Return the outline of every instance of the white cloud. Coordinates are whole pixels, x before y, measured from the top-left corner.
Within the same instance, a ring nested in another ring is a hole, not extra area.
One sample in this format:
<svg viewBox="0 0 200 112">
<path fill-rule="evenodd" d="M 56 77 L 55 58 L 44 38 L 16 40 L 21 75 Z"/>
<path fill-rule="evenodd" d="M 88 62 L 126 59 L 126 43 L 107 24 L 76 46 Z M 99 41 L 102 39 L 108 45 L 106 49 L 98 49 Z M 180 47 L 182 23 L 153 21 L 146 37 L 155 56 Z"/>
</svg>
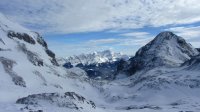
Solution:
<svg viewBox="0 0 200 112">
<path fill-rule="evenodd" d="M 132 33 L 127 33 L 121 34 L 121 36 L 132 37 L 137 38 L 146 37 L 147 35 L 151 35 L 147 32 L 130 32 Z"/>
<path fill-rule="evenodd" d="M 84 42 L 80 44 L 69 44 L 57 42 L 49 42 L 49 44 L 48 44 L 50 49 L 54 51 L 58 57 L 66 57 L 74 55 L 78 55 L 84 53 L 91 53 L 95 51 L 101 51 L 111 49 L 113 49 L 113 47 L 109 46 L 104 46 L 106 45 L 103 46 L 91 44 L 89 44 L 86 42 Z"/>
<path fill-rule="evenodd" d="M 118 38 L 112 38 L 98 39 L 90 40 L 85 44 L 94 45 L 99 45 L 110 44 L 114 45 L 129 46 L 133 46 L 137 45 L 142 46 L 146 44 L 151 40 L 153 39 L 153 36 L 147 32 L 133 32 L 129 33 L 123 33 L 118 35 L 122 37 Z"/>
<path fill-rule="evenodd" d="M 199 42 L 200 34 L 200 26 L 190 26 L 186 27 L 174 27 L 166 29 L 164 30 L 172 31 L 176 34 L 184 38 L 188 41 L 195 47 L 200 47 L 200 40 Z"/>
<path fill-rule="evenodd" d="M 87 41 L 76 43 L 71 43 L 60 42 L 50 41 L 48 42 L 51 50 L 52 49 L 58 56 L 67 57 L 65 56 L 77 55 L 83 53 L 90 53 L 95 51 L 99 51 L 111 49 L 116 52 L 120 52 L 131 55 L 135 55 L 133 54 L 141 47 L 146 44 L 154 37 L 146 32 L 138 32 L 135 34 L 145 34 L 142 38 L 136 37 L 132 37 L 126 36 L 115 38 L 94 39 L 91 39 Z M 118 34 L 121 35 L 123 34 Z"/>
<path fill-rule="evenodd" d="M 108 38 L 106 39 L 100 39 L 90 40 L 86 43 L 92 45 L 97 45 L 108 44 L 112 44 L 117 43 L 120 41 L 118 39 L 114 38 Z"/>
<path fill-rule="evenodd" d="M 127 39 L 123 39 L 121 43 L 118 45 L 129 46 L 127 47 L 133 46 L 137 46 L 141 47 L 145 45 L 153 39 L 150 37 L 147 38 L 137 39 L 129 39 L 131 38 Z"/>
<path fill-rule="evenodd" d="M 199 48 L 200 48 L 200 42 L 196 41 L 191 41 L 193 42 L 190 42 L 194 47 Z"/>
<path fill-rule="evenodd" d="M 87 31 L 98 31 L 108 29 L 119 29 L 140 28 L 146 26 L 152 26 L 156 27 L 159 26 L 163 26 L 171 24 L 186 24 L 195 22 L 200 21 L 200 0 L 0 0 L 0 11 L 6 14 L 11 18 L 19 22 L 24 25 L 29 26 L 34 26 L 35 30 L 44 31 L 42 32 L 61 33 L 86 32 Z"/>
<path fill-rule="evenodd" d="M 200 26 L 197 26 L 193 27 L 173 27 L 165 30 L 173 31 L 174 32 L 178 35 L 183 37 L 187 39 L 199 38 L 200 36 Z"/>
</svg>

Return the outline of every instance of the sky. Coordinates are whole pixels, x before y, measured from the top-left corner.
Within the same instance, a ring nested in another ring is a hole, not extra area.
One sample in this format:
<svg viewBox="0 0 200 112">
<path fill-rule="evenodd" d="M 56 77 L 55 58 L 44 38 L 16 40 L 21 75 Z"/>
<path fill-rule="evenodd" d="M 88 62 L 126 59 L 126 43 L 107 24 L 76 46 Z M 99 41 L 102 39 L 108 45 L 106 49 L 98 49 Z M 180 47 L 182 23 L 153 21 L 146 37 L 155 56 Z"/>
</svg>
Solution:
<svg viewBox="0 0 200 112">
<path fill-rule="evenodd" d="M 47 42 L 50 49 L 54 51 L 58 57 L 66 57 L 79 54 L 105 50 L 109 49 L 115 52 L 119 52 L 130 55 L 134 55 L 137 50 L 155 37 L 159 33 L 163 31 L 171 31 L 178 35 L 183 37 L 195 47 L 200 47 L 200 0 L 0 0 L 0 12 L 2 13 L 10 19 L 32 30 L 40 33 Z"/>
</svg>

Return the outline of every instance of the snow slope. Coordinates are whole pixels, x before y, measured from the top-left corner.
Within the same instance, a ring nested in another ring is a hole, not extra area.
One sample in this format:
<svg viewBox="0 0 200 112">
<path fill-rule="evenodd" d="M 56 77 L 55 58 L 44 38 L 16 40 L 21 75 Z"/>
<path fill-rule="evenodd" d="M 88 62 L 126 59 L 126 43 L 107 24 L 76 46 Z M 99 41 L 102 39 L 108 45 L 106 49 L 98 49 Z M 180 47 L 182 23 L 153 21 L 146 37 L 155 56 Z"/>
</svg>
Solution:
<svg viewBox="0 0 200 112">
<path fill-rule="evenodd" d="M 80 97 L 85 96 L 83 97 L 89 100 L 99 94 L 95 94 L 97 90 L 92 86 L 90 85 L 86 75 L 84 71 L 80 69 L 76 68 L 71 69 L 67 70 L 65 68 L 58 66 L 58 65 L 55 59 L 55 54 L 48 49 L 48 45 L 46 43 L 39 34 L 22 27 L 15 23 L 8 20 L 4 15 L 0 14 L 0 76 L 1 74 L 0 83 L 1 81 L 0 90 L 0 112 L 15 112 L 23 110 L 24 112 L 29 111 L 29 108 L 26 108 L 26 105 L 20 104 L 16 104 L 16 101 L 21 98 L 26 97 L 29 95 L 38 94 L 44 94 L 57 93 L 62 94 L 68 92 L 73 92 Z M 69 101 L 76 105 L 80 105 L 81 109 L 67 108 L 62 108 L 58 110 L 52 110 L 52 112 L 73 111 L 83 111 L 87 112 L 95 110 L 97 108 L 92 108 L 90 103 L 85 102 L 81 102 L 76 99 Z M 37 107 L 45 111 L 51 112 L 47 107 L 50 107 L 51 102 L 44 99 L 40 102 L 50 102 L 48 103 L 42 104 Z M 92 92 L 89 91 L 93 91 L 92 96 L 87 94 Z M 33 108 L 32 111 L 37 111 L 37 108 Z M 57 108 L 61 108 L 60 107 L 56 105 Z"/>
</svg>

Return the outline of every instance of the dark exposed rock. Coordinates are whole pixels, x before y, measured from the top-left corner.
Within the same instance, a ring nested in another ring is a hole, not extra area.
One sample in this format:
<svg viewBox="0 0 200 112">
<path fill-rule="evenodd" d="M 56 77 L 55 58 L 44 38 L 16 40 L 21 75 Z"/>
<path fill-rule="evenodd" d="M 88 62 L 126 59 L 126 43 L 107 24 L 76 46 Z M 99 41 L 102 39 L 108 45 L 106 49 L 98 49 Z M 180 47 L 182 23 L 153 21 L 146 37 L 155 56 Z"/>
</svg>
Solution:
<svg viewBox="0 0 200 112">
<path fill-rule="evenodd" d="M 46 80 L 43 76 L 39 71 L 33 71 L 33 73 L 39 77 L 43 82 L 43 85 L 47 85 L 47 81 Z"/>
<path fill-rule="evenodd" d="M 38 37 L 37 40 L 37 42 L 43 46 L 43 47 L 47 48 L 47 44 L 42 37 Z"/>
<path fill-rule="evenodd" d="M 162 109 L 162 108 L 158 106 L 148 105 L 143 105 L 139 106 L 135 105 L 131 105 L 133 106 L 123 107 L 118 109 L 128 110 L 132 110 L 135 109 L 133 110 L 143 109 L 147 109 L 158 110 Z"/>
<path fill-rule="evenodd" d="M 14 64 L 16 64 L 16 62 L 12 60 L 2 57 L 0 57 L 0 61 L 2 64 L 4 68 L 5 72 L 7 72 L 10 76 L 12 79 L 12 81 L 16 84 L 14 85 L 18 85 L 22 87 L 26 87 L 26 84 L 22 77 L 18 76 L 12 69 Z"/>
<path fill-rule="evenodd" d="M 200 88 L 200 79 L 196 78 L 197 79 L 185 79 L 181 81 L 179 80 L 175 81 L 175 85 L 176 84 L 180 86 L 186 86 L 190 88 Z"/>
<path fill-rule="evenodd" d="M 0 48 L 0 51 L 11 51 L 11 49 L 6 49 Z"/>
<path fill-rule="evenodd" d="M 117 72 L 118 72 L 122 70 L 127 66 L 127 62 L 125 60 L 121 59 L 118 64 L 117 67 Z"/>
<path fill-rule="evenodd" d="M 52 85 L 56 88 L 62 89 L 64 88 L 60 85 L 58 84 L 54 84 Z"/>
<path fill-rule="evenodd" d="M 112 62 L 108 62 L 93 64 L 85 65 L 81 64 L 81 63 L 76 65 L 76 67 L 78 67 L 86 71 L 87 74 L 89 78 L 95 79 L 98 80 L 112 80 L 114 79 L 117 72 L 117 66 L 119 62 L 120 61 L 116 61 Z"/>
<path fill-rule="evenodd" d="M 8 35 L 9 38 L 14 39 L 12 38 L 17 38 L 21 40 L 23 40 L 28 43 L 33 44 L 35 44 L 36 43 L 34 39 L 32 37 L 25 33 L 18 33 L 17 31 L 17 33 L 13 31 L 9 31 L 7 35 Z"/>
<path fill-rule="evenodd" d="M 85 98 L 79 95 L 74 92 L 67 92 L 63 94 L 55 93 L 48 93 L 36 94 L 30 95 L 26 97 L 18 99 L 16 102 L 18 104 L 25 104 L 27 107 L 32 106 L 46 106 L 41 104 L 44 104 L 41 102 L 45 102 L 48 103 L 53 106 L 68 108 L 73 109 L 81 109 L 83 108 L 79 106 L 83 104 L 83 103 L 87 103 L 86 104 L 91 106 L 91 108 L 95 108 L 96 107 L 94 103 L 91 101 L 86 100 Z"/>
<path fill-rule="evenodd" d="M 4 44 L 5 46 L 5 42 L 0 38 L 0 42 Z"/>
<path fill-rule="evenodd" d="M 53 65 L 58 66 L 60 65 L 58 64 L 56 59 L 55 58 L 55 53 L 53 53 L 50 49 L 49 51 L 48 46 L 45 40 L 36 32 L 35 32 L 37 35 L 37 42 L 45 48 L 45 53 L 46 51 L 47 55 L 51 57 L 53 59 L 50 60 Z"/>
<path fill-rule="evenodd" d="M 41 45 L 47 49 L 48 47 L 46 41 L 38 34 L 40 33 L 35 32 L 37 35 L 37 42 Z"/>
<path fill-rule="evenodd" d="M 52 58 L 51 61 L 52 64 L 56 66 L 60 66 L 59 65 L 56 60 L 55 58 L 55 54 L 51 51 L 52 50 L 46 49 L 46 52 L 48 55 L 49 56 Z"/>
<path fill-rule="evenodd" d="M 18 46 L 19 50 L 20 50 L 26 54 L 28 59 L 33 65 L 38 66 L 43 66 L 43 60 L 39 58 L 37 54 L 32 52 L 33 51 L 29 51 L 26 47 L 26 45 L 22 43 L 18 43 Z"/>
<path fill-rule="evenodd" d="M 200 48 L 196 48 L 196 49 L 200 54 Z"/>
<path fill-rule="evenodd" d="M 188 103 L 182 100 L 177 100 L 179 101 L 174 102 L 168 105 L 175 106 L 177 106 L 182 105 Z"/>
<path fill-rule="evenodd" d="M 46 52 L 48 55 L 49 56 L 52 58 L 55 58 L 55 54 L 51 51 L 52 50 L 46 49 Z"/>
<path fill-rule="evenodd" d="M 64 64 L 63 67 L 68 68 L 72 68 L 74 66 L 69 62 L 68 62 Z"/>
<path fill-rule="evenodd" d="M 56 66 L 60 66 L 59 65 L 54 57 L 52 60 L 51 58 L 51 63 Z"/>
</svg>

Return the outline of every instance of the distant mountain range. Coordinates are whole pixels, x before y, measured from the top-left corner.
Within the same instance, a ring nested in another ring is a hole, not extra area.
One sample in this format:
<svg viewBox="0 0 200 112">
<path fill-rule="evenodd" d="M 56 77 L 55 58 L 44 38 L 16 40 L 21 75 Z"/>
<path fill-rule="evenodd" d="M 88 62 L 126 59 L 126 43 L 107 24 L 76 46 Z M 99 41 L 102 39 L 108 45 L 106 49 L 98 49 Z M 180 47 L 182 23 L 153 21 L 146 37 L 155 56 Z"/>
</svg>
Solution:
<svg viewBox="0 0 200 112">
<path fill-rule="evenodd" d="M 70 63 L 74 66 L 76 66 L 80 64 L 85 65 L 98 64 L 108 62 L 112 62 L 117 61 L 121 59 L 128 60 L 129 58 L 130 57 L 121 53 L 115 53 L 110 50 L 104 50 L 106 51 L 96 52 L 88 54 L 75 55 L 67 58 L 66 60 L 65 58 L 65 61 Z"/>
<path fill-rule="evenodd" d="M 120 60 L 128 60 L 130 57 L 121 53 L 115 53 L 109 50 L 105 50 L 105 51 L 90 53 L 92 54 L 83 54 L 75 56 L 70 57 L 66 59 L 61 58 L 57 60 L 59 61 L 58 62 L 64 66 L 66 68 L 78 67 L 86 71 L 86 72 L 88 76 L 89 77 L 93 79 L 101 79 L 99 80 L 105 79 L 110 80 L 114 78 L 117 72 L 117 66 Z"/>
</svg>

